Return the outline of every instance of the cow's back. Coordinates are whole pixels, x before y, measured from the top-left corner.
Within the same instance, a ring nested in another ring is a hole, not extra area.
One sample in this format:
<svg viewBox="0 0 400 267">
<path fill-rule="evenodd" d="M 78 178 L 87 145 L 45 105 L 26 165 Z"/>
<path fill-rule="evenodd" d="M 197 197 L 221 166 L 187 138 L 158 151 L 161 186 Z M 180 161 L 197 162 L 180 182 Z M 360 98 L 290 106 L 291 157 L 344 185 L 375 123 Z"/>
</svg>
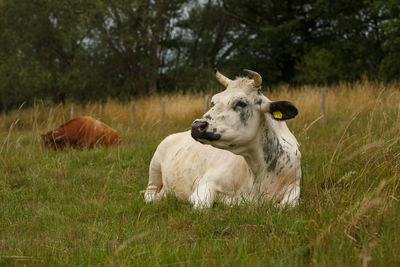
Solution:
<svg viewBox="0 0 400 267">
<path fill-rule="evenodd" d="M 120 143 L 120 138 L 118 133 L 113 129 L 102 122 L 88 116 L 78 118 L 69 125 L 71 126 L 66 129 L 71 132 L 72 135 L 76 135 L 72 138 L 77 140 L 77 144 L 82 147 L 92 147 L 96 145 L 104 146 L 118 144 Z"/>
<path fill-rule="evenodd" d="M 162 141 L 158 147 L 153 158 L 152 164 L 160 164 L 163 184 L 163 189 L 166 193 L 172 192 L 181 199 L 187 200 L 197 186 L 200 181 L 211 183 L 216 187 L 217 191 L 222 192 L 228 196 L 235 197 L 241 192 L 249 192 L 252 184 L 252 175 L 243 157 L 234 154 L 228 151 L 215 148 L 211 146 L 201 144 L 193 139 L 189 131 L 171 135 Z"/>
<path fill-rule="evenodd" d="M 93 118 L 88 116 L 81 117 L 77 117 L 70 120 L 61 126 L 59 127 L 58 131 L 63 131 L 66 141 L 72 143 L 70 144 L 76 145 L 80 147 L 93 147 L 96 143 L 96 142 L 101 136 L 103 131 L 101 126 L 99 122 Z"/>
</svg>

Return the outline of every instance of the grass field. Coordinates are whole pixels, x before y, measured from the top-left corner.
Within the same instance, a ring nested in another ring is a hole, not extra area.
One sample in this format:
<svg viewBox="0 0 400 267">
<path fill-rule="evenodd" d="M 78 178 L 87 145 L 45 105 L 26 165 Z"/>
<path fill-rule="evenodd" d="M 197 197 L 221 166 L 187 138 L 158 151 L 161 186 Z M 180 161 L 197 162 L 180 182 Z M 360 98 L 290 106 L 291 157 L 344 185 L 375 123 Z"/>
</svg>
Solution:
<svg viewBox="0 0 400 267">
<path fill-rule="evenodd" d="M 160 265 L 199 266 L 300 266 L 304 265 L 335 266 L 400 266 L 400 92 L 395 85 L 387 87 L 367 82 L 348 85 L 344 84 L 326 88 L 327 124 L 323 126 L 320 115 L 320 96 L 318 88 L 304 87 L 289 91 L 285 86 L 265 94 L 274 100 L 289 100 L 297 105 L 300 115 L 287 123 L 301 145 L 303 174 L 300 205 L 296 208 L 280 210 L 267 203 L 261 205 L 243 204 L 232 208 L 218 203 L 213 209 L 198 211 L 171 196 L 157 203 L 145 205 L 140 191 L 146 188 L 148 176 L 148 165 L 159 142 L 168 134 L 189 129 L 191 122 L 203 112 L 203 95 L 178 95 L 165 96 L 166 109 L 165 120 L 161 121 L 160 97 L 135 99 L 136 110 L 135 127 L 130 126 L 130 104 L 105 103 L 103 120 L 118 130 L 123 138 L 122 146 L 104 149 L 53 151 L 39 149 L 39 135 L 48 128 L 48 111 L 39 103 L 35 107 L 31 124 L 30 109 L 21 109 L 10 114 L 0 124 L 0 266 L 10 265 L 71 266 L 156 266 Z M 59 107 L 54 110 L 53 128 L 69 117 L 69 105 L 63 109 Z M 84 108 L 75 106 L 75 115 L 97 115 L 98 105 L 90 104 Z"/>
</svg>

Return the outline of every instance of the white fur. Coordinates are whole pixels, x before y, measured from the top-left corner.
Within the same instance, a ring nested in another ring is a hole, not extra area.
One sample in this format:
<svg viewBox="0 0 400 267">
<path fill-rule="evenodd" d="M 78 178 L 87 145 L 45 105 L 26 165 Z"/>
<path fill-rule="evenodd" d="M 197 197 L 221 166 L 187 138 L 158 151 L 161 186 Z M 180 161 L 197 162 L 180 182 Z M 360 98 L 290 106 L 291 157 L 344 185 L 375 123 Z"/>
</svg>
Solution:
<svg viewBox="0 0 400 267">
<path fill-rule="evenodd" d="M 145 193 L 145 201 L 148 202 L 159 199 L 167 193 L 172 193 L 182 200 L 190 201 L 196 207 L 210 207 L 213 203 L 217 195 L 221 194 L 226 203 L 236 202 L 240 200 L 241 194 L 250 192 L 253 178 L 251 172 L 243 158 L 228 151 L 215 148 L 209 145 L 203 145 L 193 139 L 189 131 L 170 135 L 161 142 L 156 151 L 150 164 L 150 171 L 149 183 Z"/>
</svg>

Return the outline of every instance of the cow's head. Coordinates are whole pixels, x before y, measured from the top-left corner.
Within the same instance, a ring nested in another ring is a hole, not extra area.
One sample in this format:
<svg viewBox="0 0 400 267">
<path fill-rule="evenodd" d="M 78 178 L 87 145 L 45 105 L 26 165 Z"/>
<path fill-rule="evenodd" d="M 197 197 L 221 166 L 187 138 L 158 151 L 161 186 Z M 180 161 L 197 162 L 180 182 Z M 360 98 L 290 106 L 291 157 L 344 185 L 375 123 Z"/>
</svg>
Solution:
<svg viewBox="0 0 400 267">
<path fill-rule="evenodd" d="M 191 134 L 193 138 L 200 142 L 210 144 L 215 147 L 225 149 L 237 153 L 252 140 L 254 139 L 259 129 L 262 118 L 267 113 L 272 118 L 276 120 L 285 120 L 293 118 L 297 115 L 298 111 L 294 105 L 286 101 L 279 101 L 273 102 L 268 99 L 260 92 L 262 80 L 261 76 L 256 72 L 248 70 L 243 70 L 248 74 L 249 78 L 238 78 L 231 80 L 220 73 L 216 69 L 216 77 L 219 82 L 227 88 L 224 91 L 213 96 L 211 103 L 211 109 L 201 118 L 194 121 L 192 125 Z"/>
<path fill-rule="evenodd" d="M 62 136 L 58 136 L 57 138 L 56 134 L 52 131 L 49 131 L 44 134 L 41 135 L 40 145 L 41 149 L 46 148 L 46 147 L 51 148 L 55 150 L 63 149 L 65 147 L 65 143 L 62 139 Z"/>
</svg>

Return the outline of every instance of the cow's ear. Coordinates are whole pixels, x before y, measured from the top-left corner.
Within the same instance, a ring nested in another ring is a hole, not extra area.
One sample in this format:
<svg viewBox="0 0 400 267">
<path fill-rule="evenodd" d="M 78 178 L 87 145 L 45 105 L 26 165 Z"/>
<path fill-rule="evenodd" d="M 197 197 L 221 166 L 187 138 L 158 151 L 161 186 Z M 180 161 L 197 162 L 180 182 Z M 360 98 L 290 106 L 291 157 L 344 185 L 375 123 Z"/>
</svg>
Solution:
<svg viewBox="0 0 400 267">
<path fill-rule="evenodd" d="M 279 120 L 281 121 L 291 119 L 295 117 L 298 113 L 298 111 L 296 107 L 291 103 L 287 101 L 276 101 L 274 102 L 270 102 L 268 112 L 272 114 L 272 115 L 275 120 Z"/>
</svg>

